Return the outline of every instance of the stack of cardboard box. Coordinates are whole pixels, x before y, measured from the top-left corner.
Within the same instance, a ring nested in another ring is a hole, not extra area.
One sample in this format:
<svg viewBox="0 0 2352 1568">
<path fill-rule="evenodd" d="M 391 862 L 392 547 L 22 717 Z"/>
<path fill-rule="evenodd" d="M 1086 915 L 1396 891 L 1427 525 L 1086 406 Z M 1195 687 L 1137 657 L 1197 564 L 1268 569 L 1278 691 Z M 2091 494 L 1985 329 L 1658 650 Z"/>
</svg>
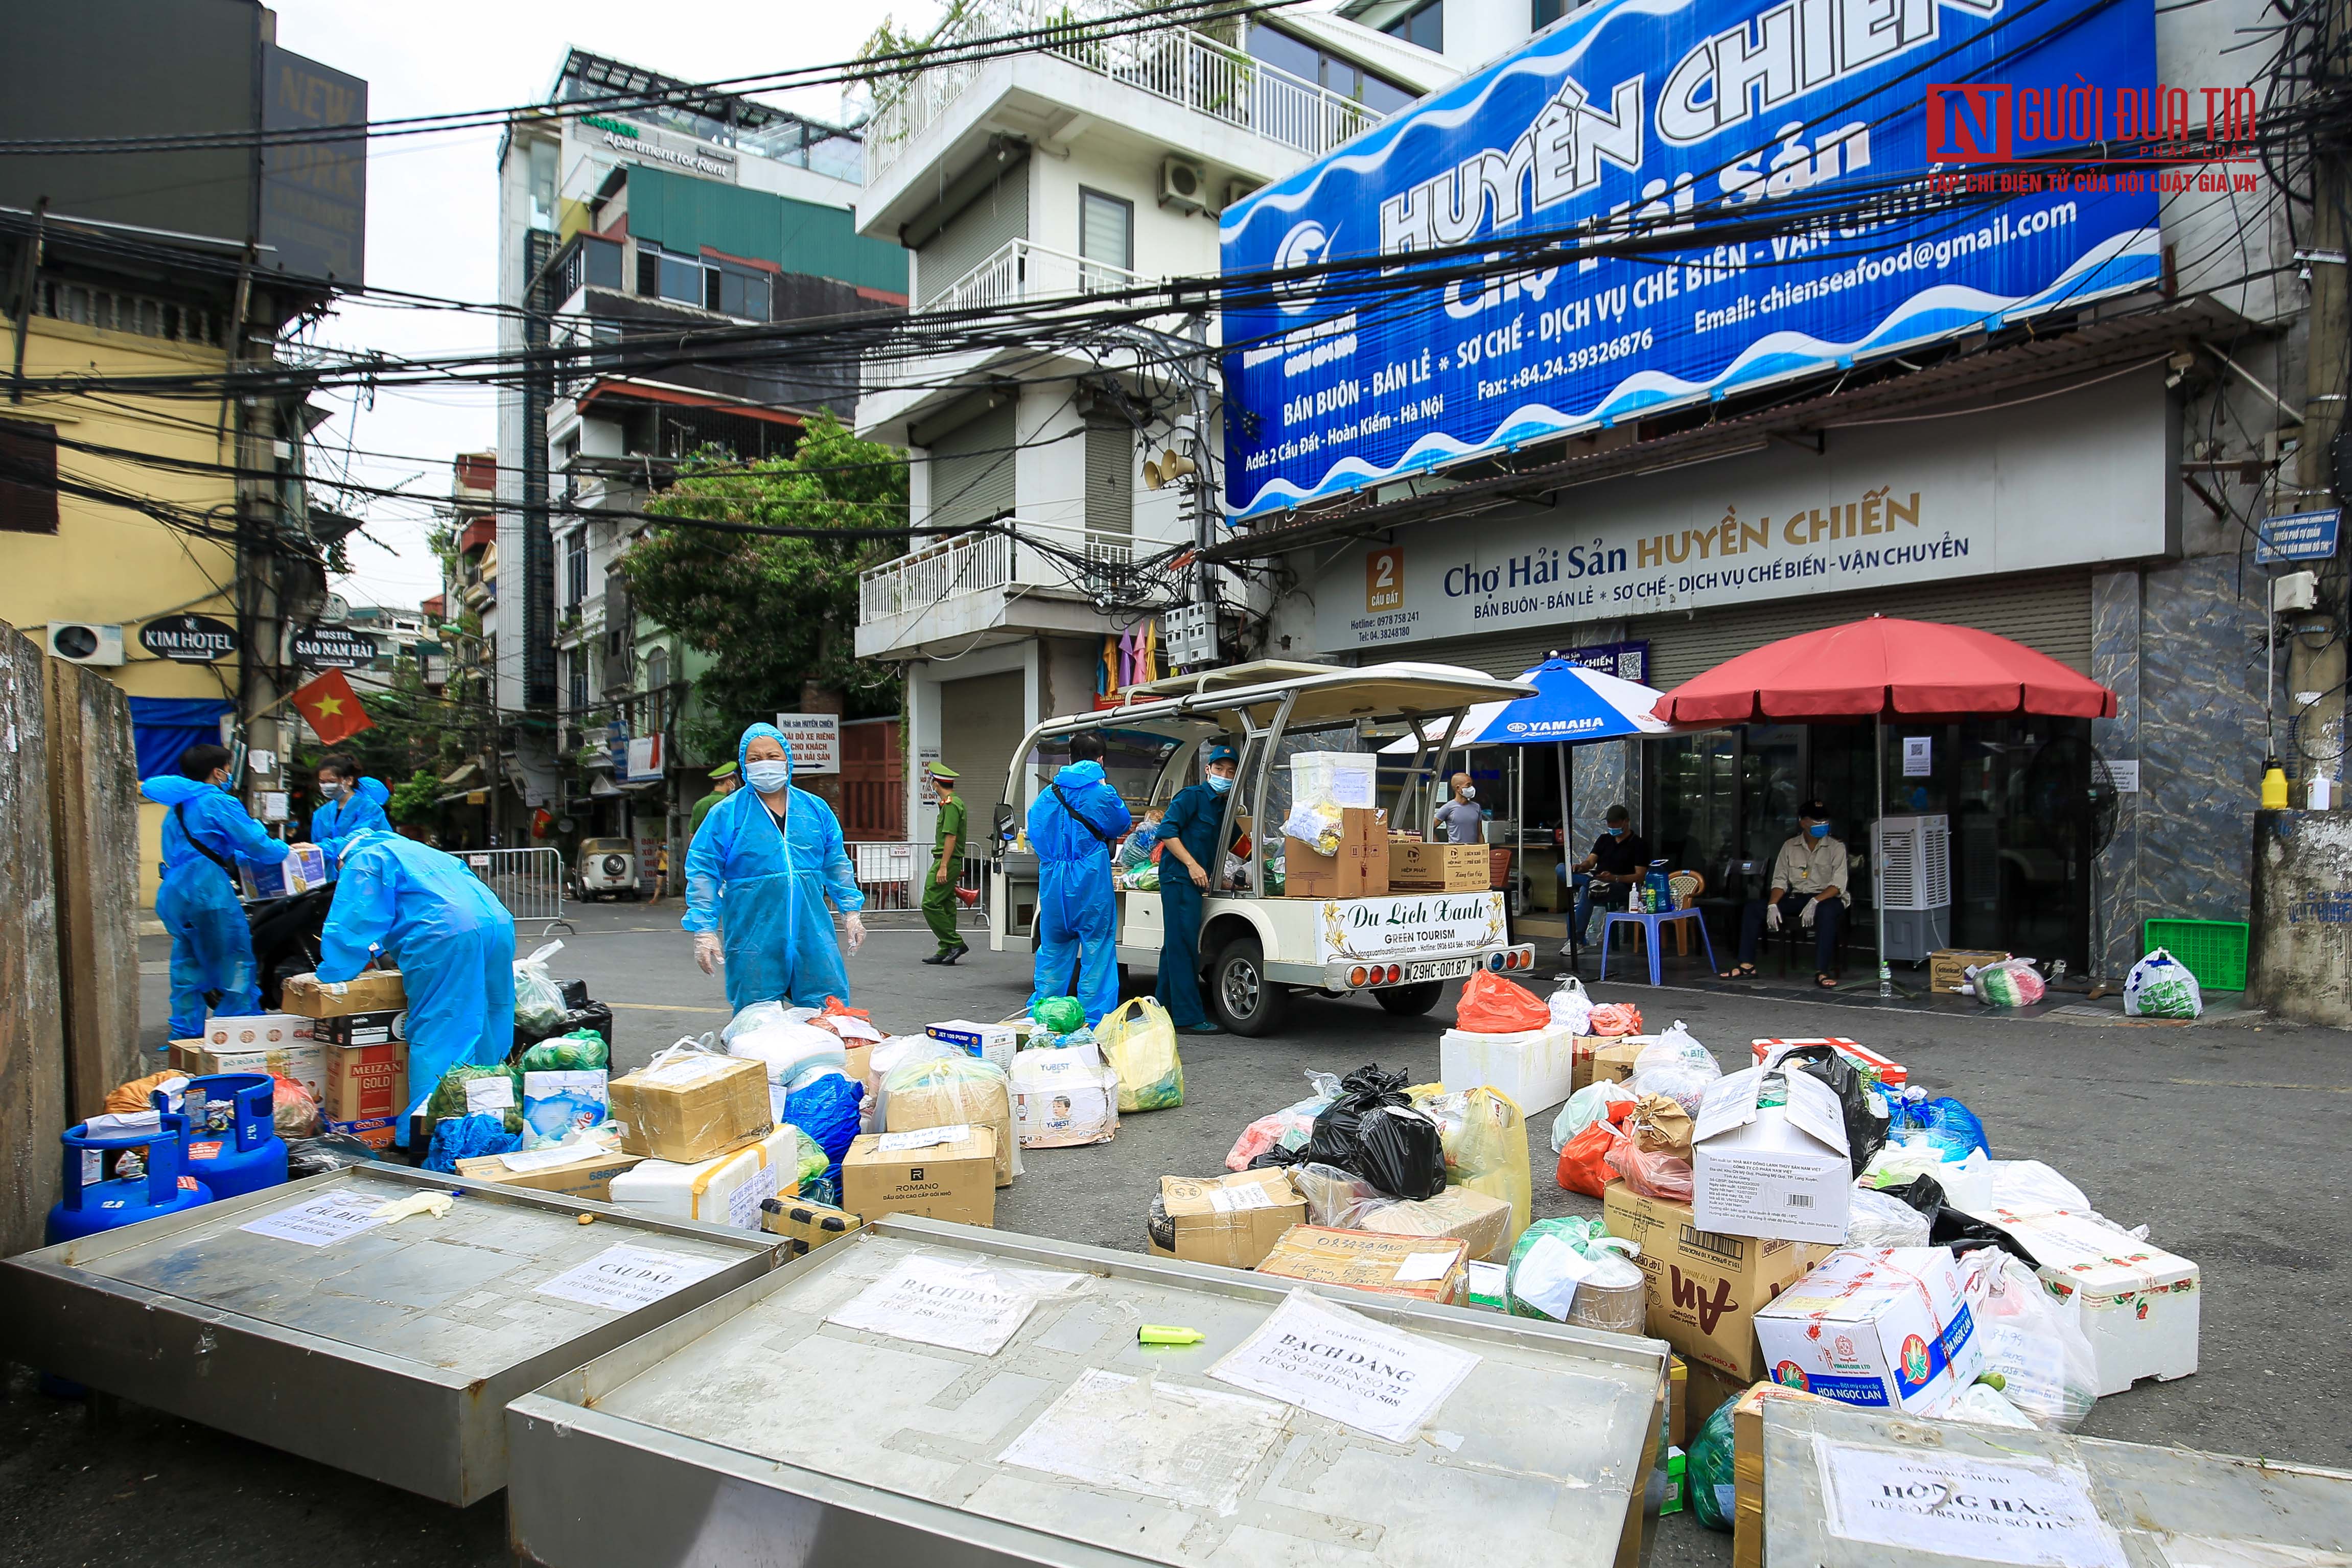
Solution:
<svg viewBox="0 0 2352 1568">
<path fill-rule="evenodd" d="M 321 1113 L 329 1132 L 351 1135 L 381 1149 L 393 1142 L 398 1121 L 413 1101 L 407 1077 L 406 998 L 398 970 L 367 970 L 347 982 L 321 982 L 313 975 L 290 977 L 282 986 L 282 1005 L 288 1012 L 310 1019 L 320 1059 Z"/>
</svg>

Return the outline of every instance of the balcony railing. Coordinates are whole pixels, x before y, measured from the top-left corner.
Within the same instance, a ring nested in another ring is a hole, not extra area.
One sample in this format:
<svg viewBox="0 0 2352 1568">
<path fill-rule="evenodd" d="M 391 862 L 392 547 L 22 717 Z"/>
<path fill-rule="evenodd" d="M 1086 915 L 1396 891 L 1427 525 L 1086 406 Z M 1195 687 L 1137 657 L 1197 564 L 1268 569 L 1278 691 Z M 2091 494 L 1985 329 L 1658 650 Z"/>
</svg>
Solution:
<svg viewBox="0 0 2352 1568">
<path fill-rule="evenodd" d="M 1031 547 L 1024 551 L 1021 540 L 994 532 L 949 537 L 915 552 L 866 570 L 861 576 L 861 624 L 930 610 L 955 597 L 1026 583 L 1092 592 L 1110 583 L 1097 584 L 1094 572 L 1073 567 L 1066 558 Z M 1021 531 L 1104 567 L 1124 567 L 1134 559 L 1135 547 L 1130 537 L 1021 524 Z"/>
<path fill-rule="evenodd" d="M 1275 68 L 1188 28 L 1173 27 L 1153 33 L 1097 38 L 1076 28 L 1062 42 L 1048 35 L 1032 51 L 1054 55 L 1107 78 L 1130 85 L 1171 103 L 1203 113 L 1314 158 L 1331 150 L 1381 117 L 1360 103 Z M 988 64 L 977 60 L 942 64 L 903 78 L 894 90 L 884 87 L 864 134 L 865 183 L 871 188 L 886 174 L 917 136 L 944 117 Z M 977 0 L 936 43 L 944 48 L 993 36 L 1130 15 L 1126 0 Z"/>
<path fill-rule="evenodd" d="M 922 306 L 924 310 L 961 310 L 1127 289 L 1144 283 L 1142 276 L 1124 268 L 1066 255 L 1024 239 L 1015 239 L 1006 244 L 943 292 Z"/>
</svg>

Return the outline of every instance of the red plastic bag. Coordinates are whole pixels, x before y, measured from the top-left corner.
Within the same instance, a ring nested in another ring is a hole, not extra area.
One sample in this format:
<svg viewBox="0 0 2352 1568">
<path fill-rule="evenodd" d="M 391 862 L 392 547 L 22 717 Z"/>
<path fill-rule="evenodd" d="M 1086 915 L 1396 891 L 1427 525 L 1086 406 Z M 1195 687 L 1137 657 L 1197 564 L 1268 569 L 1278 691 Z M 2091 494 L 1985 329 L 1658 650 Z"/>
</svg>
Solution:
<svg viewBox="0 0 2352 1568">
<path fill-rule="evenodd" d="M 1607 1167 L 1623 1179 L 1630 1189 L 1640 1196 L 1686 1204 L 1693 1198 L 1693 1169 L 1688 1160 L 1667 1154 L 1645 1152 L 1633 1137 L 1620 1137 L 1604 1156 Z"/>
<path fill-rule="evenodd" d="M 1610 1105 L 1608 1116 L 1592 1122 L 1574 1135 L 1562 1148 L 1555 1176 L 1559 1187 L 1601 1198 L 1608 1183 L 1618 1177 L 1608 1158 L 1614 1148 L 1628 1142 L 1619 1124 L 1633 1111 L 1633 1102 Z"/>
<path fill-rule="evenodd" d="M 319 1104 L 307 1087 L 299 1082 L 282 1075 L 273 1074 L 273 1123 L 276 1133 L 282 1138 L 305 1138 L 318 1136 L 323 1130 Z"/>
<path fill-rule="evenodd" d="M 1642 1030 L 1642 1016 L 1637 1006 L 1630 1003 L 1617 1004 L 1601 1004 L 1592 1008 L 1590 1017 L 1591 1032 L 1597 1037 L 1622 1037 L 1639 1034 Z"/>
<path fill-rule="evenodd" d="M 1496 1034 L 1518 1033 L 1549 1029 L 1552 1023 L 1549 1003 L 1523 988 L 1483 968 L 1473 973 L 1465 987 L 1456 1009 L 1456 1028 L 1468 1032 Z"/>
</svg>

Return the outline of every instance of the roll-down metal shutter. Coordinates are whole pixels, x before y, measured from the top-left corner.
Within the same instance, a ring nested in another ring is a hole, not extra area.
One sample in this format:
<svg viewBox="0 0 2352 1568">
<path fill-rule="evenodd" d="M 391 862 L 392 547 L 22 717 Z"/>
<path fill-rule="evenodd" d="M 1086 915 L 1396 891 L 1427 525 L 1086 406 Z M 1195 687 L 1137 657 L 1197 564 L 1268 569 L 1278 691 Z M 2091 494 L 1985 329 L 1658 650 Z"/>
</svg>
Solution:
<svg viewBox="0 0 2352 1568">
<path fill-rule="evenodd" d="M 985 521 L 1014 508 L 1016 404 L 1009 402 L 936 438 L 930 447 L 929 525 L 955 527 Z"/>
<path fill-rule="evenodd" d="M 1028 168 L 1024 162 L 1010 170 L 916 251 L 918 285 L 922 304 L 930 304 L 1009 242 L 1027 237 L 1029 229 Z M 999 287 L 1010 289 L 1013 282 L 1009 273 Z M 1007 293 L 1005 298 L 1018 298 L 1017 293 Z"/>
</svg>

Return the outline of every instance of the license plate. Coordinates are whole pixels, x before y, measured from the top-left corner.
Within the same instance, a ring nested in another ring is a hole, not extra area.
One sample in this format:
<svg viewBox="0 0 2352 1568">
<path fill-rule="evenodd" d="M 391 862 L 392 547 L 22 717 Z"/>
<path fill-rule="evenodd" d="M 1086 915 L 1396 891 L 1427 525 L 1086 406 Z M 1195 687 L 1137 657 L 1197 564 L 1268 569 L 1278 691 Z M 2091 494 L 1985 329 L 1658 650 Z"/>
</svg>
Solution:
<svg viewBox="0 0 2352 1568">
<path fill-rule="evenodd" d="M 1422 961 L 1405 967 L 1404 979 L 1407 983 L 1432 980 L 1449 979 L 1467 976 L 1477 967 L 1476 960 L 1466 957 Z"/>
</svg>

